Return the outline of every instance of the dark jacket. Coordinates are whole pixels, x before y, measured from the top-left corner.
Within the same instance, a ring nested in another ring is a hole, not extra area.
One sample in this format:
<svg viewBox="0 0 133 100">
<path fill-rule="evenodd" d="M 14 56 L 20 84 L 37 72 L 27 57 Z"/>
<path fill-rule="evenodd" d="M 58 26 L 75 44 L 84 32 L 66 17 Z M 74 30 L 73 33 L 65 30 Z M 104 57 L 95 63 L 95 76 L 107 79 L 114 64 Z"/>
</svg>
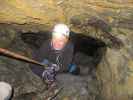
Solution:
<svg viewBox="0 0 133 100">
<path fill-rule="evenodd" d="M 63 49 L 64 50 L 54 50 L 51 45 L 51 41 L 50 40 L 46 40 L 48 41 L 45 41 L 39 49 L 37 49 L 32 52 L 32 57 L 33 59 L 38 61 L 41 62 L 45 59 L 46 59 L 52 63 L 55 64 L 57 64 L 60 68 L 59 72 L 66 72 L 68 69 L 69 64 L 71 64 L 73 57 L 73 51 L 74 47 L 72 43 L 69 41 Z M 36 74 L 41 77 L 44 70 L 44 68 L 43 67 L 31 64 L 30 67 L 32 71 Z"/>
</svg>

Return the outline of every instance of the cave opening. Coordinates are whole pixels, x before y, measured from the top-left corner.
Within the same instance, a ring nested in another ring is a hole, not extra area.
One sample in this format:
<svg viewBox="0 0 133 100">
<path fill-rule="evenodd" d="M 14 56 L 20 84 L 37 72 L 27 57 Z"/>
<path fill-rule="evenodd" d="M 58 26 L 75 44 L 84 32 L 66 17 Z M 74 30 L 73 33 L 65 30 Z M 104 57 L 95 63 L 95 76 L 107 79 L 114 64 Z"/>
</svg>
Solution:
<svg viewBox="0 0 133 100">
<path fill-rule="evenodd" d="M 97 67 L 105 53 L 106 53 L 106 45 L 102 40 L 87 36 L 73 32 L 71 32 L 70 35 L 70 40 L 74 45 L 74 52 L 73 61 L 80 69 L 80 75 L 82 76 L 86 75 L 95 76 L 95 74 Z M 21 39 L 33 49 L 39 48 L 42 43 L 46 40 L 50 38 L 51 38 L 50 32 L 46 31 L 48 32 L 40 32 L 36 33 L 32 32 L 21 33 Z"/>
</svg>

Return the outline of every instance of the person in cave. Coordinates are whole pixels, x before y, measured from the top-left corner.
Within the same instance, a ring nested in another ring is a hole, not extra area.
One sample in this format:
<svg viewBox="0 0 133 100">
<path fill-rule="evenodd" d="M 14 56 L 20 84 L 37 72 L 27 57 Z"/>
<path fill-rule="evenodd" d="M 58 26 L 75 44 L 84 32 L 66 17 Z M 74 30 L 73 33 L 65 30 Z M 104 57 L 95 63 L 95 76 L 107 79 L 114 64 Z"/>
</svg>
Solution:
<svg viewBox="0 0 133 100">
<path fill-rule="evenodd" d="M 70 30 L 68 26 L 64 24 L 58 24 L 54 26 L 52 33 L 52 38 L 48 40 L 45 41 L 39 49 L 33 51 L 32 53 L 33 59 L 38 61 L 44 64 L 47 64 L 48 66 L 44 71 L 44 68 L 39 66 L 33 65 L 30 67 L 33 72 L 34 73 L 40 77 L 45 80 L 45 81 L 49 86 L 53 85 L 56 81 L 56 74 L 60 72 L 69 72 L 73 74 L 79 74 L 79 68 L 72 62 L 73 56 L 74 46 L 72 42 L 71 42 L 69 38 L 70 32 Z"/>
</svg>

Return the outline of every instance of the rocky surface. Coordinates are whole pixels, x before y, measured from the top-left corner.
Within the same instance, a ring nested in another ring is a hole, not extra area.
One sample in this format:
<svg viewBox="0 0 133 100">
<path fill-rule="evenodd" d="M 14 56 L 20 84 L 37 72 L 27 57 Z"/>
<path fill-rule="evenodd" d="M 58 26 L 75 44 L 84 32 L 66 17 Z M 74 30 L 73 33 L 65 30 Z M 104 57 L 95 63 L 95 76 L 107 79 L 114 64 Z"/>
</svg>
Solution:
<svg viewBox="0 0 133 100">
<path fill-rule="evenodd" d="M 20 39 L 21 33 L 25 33 L 30 32 L 36 33 L 37 36 L 39 32 L 43 32 L 45 36 L 46 31 L 50 31 L 54 24 L 61 22 L 68 24 L 73 32 L 87 36 L 92 37 L 101 41 L 106 44 L 106 47 L 98 49 L 94 48 L 96 55 L 87 57 L 86 55 L 78 53 L 77 57 L 84 59 L 87 59 L 87 62 L 90 61 L 89 63 L 84 62 L 88 66 L 95 66 L 95 70 L 96 78 L 91 80 L 87 74 L 87 76 L 79 77 L 68 75 L 61 75 L 60 78 L 61 84 L 65 84 L 65 90 L 71 91 L 70 93 L 63 91 L 59 97 L 64 99 L 62 100 L 76 100 L 80 99 L 89 100 L 87 99 L 94 100 L 133 100 L 133 90 L 132 86 L 133 82 L 132 72 L 133 68 L 133 38 L 132 40 L 133 34 L 132 35 L 133 27 L 133 0 L 70 0 L 9 0 L 0 0 L 0 47 L 2 47 L 30 57 L 30 50 L 28 46 Z M 28 67 L 28 64 L 23 62 L 17 61 L 6 57 L 0 56 L 0 80 L 6 81 L 10 83 L 14 86 L 15 90 L 15 99 L 21 100 L 22 99 L 28 100 L 34 96 L 39 100 L 44 94 L 42 92 L 45 87 L 43 81 L 33 74 Z M 93 49 L 91 47 L 91 51 L 86 50 L 92 53 Z M 72 84 L 68 87 L 67 84 Z M 90 44 L 85 45 L 88 47 Z M 90 63 L 91 61 L 95 63 Z M 86 81 L 84 84 L 84 79 Z M 71 77 L 69 81 L 69 77 Z M 74 89 L 71 87 L 75 87 Z M 81 86 L 81 92 L 80 89 Z"/>
<path fill-rule="evenodd" d="M 57 81 L 58 79 L 59 83 L 63 88 L 63 90 L 58 97 L 59 100 L 93 100 L 98 99 L 99 94 L 99 90 L 97 81 L 96 79 L 92 79 L 92 77 L 90 76 L 82 77 L 84 76 L 78 76 L 67 74 L 61 74 L 57 76 Z"/>
</svg>

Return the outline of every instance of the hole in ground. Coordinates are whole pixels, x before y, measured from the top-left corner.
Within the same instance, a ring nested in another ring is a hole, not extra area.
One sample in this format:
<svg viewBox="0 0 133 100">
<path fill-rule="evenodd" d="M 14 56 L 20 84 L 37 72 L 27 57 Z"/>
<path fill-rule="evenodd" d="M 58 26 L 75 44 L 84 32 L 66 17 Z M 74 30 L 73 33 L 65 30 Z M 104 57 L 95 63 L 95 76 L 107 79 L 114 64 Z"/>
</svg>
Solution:
<svg viewBox="0 0 133 100">
<path fill-rule="evenodd" d="M 105 43 L 101 40 L 87 36 L 80 34 L 76 34 L 78 33 L 71 32 L 70 36 L 70 40 L 73 42 L 74 46 L 74 54 L 73 61 L 80 69 L 80 75 L 95 75 L 95 72 L 97 67 L 106 51 L 106 47 Z M 22 40 L 26 43 L 29 44 L 30 47 L 39 48 L 40 45 L 48 39 L 52 37 L 51 36 L 49 32 L 40 32 L 38 33 L 28 32 L 26 33 L 22 33 L 21 36 Z"/>
</svg>

